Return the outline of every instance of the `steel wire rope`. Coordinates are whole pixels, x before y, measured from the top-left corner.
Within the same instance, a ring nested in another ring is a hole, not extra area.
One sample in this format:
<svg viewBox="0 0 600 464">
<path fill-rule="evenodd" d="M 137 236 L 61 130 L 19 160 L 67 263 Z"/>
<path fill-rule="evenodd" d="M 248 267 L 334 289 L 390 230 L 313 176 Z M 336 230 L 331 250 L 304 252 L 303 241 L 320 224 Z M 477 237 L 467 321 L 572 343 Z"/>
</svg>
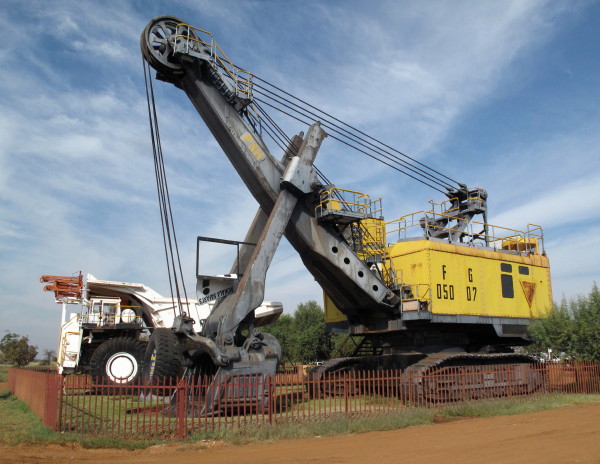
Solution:
<svg viewBox="0 0 600 464">
<path fill-rule="evenodd" d="M 280 133 L 282 137 L 286 140 L 288 147 L 291 143 L 291 139 L 281 128 L 267 112 L 255 101 L 253 105 L 264 117 L 266 122 L 262 124 L 268 127 L 269 122 L 273 126 L 270 130 Z M 313 165 L 318 177 L 323 181 L 325 185 L 334 185 L 326 176 L 316 165 Z M 293 118 L 305 124 L 309 125 L 310 123 L 301 120 L 297 118 Z M 275 142 L 281 149 L 285 151 L 285 148 L 281 145 Z M 276 107 L 265 102 L 267 105 L 277 109 Z M 272 135 L 267 131 L 268 135 L 273 139 L 273 135 Z M 287 112 L 282 112 L 287 115 L 290 116 Z M 281 141 L 281 138 L 277 138 Z"/>
<path fill-rule="evenodd" d="M 256 103 L 254 103 L 255 108 L 264 116 L 265 120 L 264 125 L 274 132 L 281 134 L 277 137 L 281 144 L 274 141 L 282 151 L 286 151 L 284 144 L 291 149 L 294 150 L 295 147 L 290 144 L 292 140 L 265 110 L 261 106 Z M 332 183 L 325 175 L 322 171 L 320 171 L 316 165 L 313 165 L 318 177 L 323 181 L 325 185 L 331 185 Z M 267 132 L 272 139 L 273 139 L 273 135 Z M 282 137 L 285 141 L 282 141 Z"/>
<path fill-rule="evenodd" d="M 177 317 L 175 301 L 175 295 L 177 295 L 177 306 L 181 313 L 183 306 L 181 299 L 180 280 L 187 306 L 189 306 L 178 246 L 169 193 L 160 135 L 154 94 L 152 82 L 150 65 L 142 58 L 144 73 L 149 121 L 154 160 L 157 189 L 165 254 L 167 262 L 167 269 L 174 315 Z M 178 267 L 180 279 L 177 272 Z"/>
<path fill-rule="evenodd" d="M 291 139 L 281 128 L 267 112 L 259 105 L 255 101 L 254 105 L 260 113 L 264 116 L 266 121 L 270 121 L 264 125 L 270 124 L 274 127 L 270 130 L 278 131 L 286 141 L 291 148 Z M 317 166 L 313 164 L 313 166 L 317 175 L 323 183 L 325 185 L 334 185 L 321 170 Z M 343 198 L 339 192 L 336 192 L 335 196 L 341 201 L 343 202 Z M 278 144 L 281 149 L 285 151 L 284 147 Z"/>
<path fill-rule="evenodd" d="M 269 127 L 272 131 L 281 134 L 277 138 L 280 142 L 275 141 L 274 136 L 267 132 L 274 141 L 282 151 L 286 152 L 288 146 L 290 150 L 294 150 L 295 148 L 292 144 L 292 138 L 288 136 L 285 132 L 261 106 L 256 103 L 254 103 L 255 108 L 265 117 L 265 123 L 262 123 L 267 127 Z M 318 177 L 319 177 L 327 184 L 331 184 L 331 183 L 324 174 L 320 171 L 316 165 L 313 165 Z M 296 152 L 292 151 L 292 155 L 297 155 L 297 149 Z"/>
<path fill-rule="evenodd" d="M 272 125 L 271 130 L 279 133 L 284 138 L 287 145 L 293 150 L 295 148 L 291 144 L 291 139 L 281 128 L 265 110 L 259 105 L 255 103 L 254 105 L 257 109 L 265 118 Z M 316 165 L 313 165 L 318 176 L 323 180 L 326 185 L 333 184 L 325 175 L 322 171 L 320 171 Z M 283 146 L 278 144 L 279 148 L 286 150 Z M 274 136 L 268 134 L 272 137 Z M 281 141 L 281 138 L 278 139 Z"/>
<path fill-rule="evenodd" d="M 284 153 L 288 150 L 283 146 L 284 142 L 291 151 L 295 148 L 292 144 L 292 140 L 266 111 L 255 101 L 254 106 L 259 113 L 264 116 L 264 122 L 261 127 L 265 127 L 265 131 L 273 140 Z M 326 185 L 332 185 L 332 182 L 327 178 L 323 172 L 319 170 L 317 166 L 313 164 L 313 168 L 314 168 L 318 178 Z M 349 208 L 340 192 L 336 191 L 333 194 L 339 201 L 343 209 L 347 210 Z M 277 133 L 281 135 L 275 136 L 271 132 Z M 298 155 L 297 150 L 296 153 L 292 153 L 292 155 Z M 285 142 L 281 140 L 285 138 Z"/>
<path fill-rule="evenodd" d="M 326 176 L 323 172 L 318 169 L 318 167 L 313 165 L 317 174 L 317 176 L 321 178 L 325 185 L 333 185 L 333 184 Z"/>
<path fill-rule="evenodd" d="M 277 132 L 282 136 L 277 138 L 281 141 L 281 137 L 285 139 L 287 146 L 289 146 L 293 149 L 291 146 L 291 139 L 281 128 L 269 114 L 254 100 L 253 105 L 264 117 L 267 122 L 263 123 L 266 127 L 270 122 L 271 128 L 274 132 Z M 323 181 L 325 185 L 334 185 L 319 168 L 315 165 L 313 165 L 318 177 Z M 276 143 L 281 149 L 285 151 L 285 148 L 281 145 Z M 272 139 L 274 135 L 269 134 Z M 295 118 L 301 122 L 308 124 L 308 123 L 301 121 Z M 288 115 L 287 113 L 284 114 Z"/>
<path fill-rule="evenodd" d="M 366 151 L 354 146 L 348 142 L 342 139 L 328 133 L 328 136 L 350 147 L 383 164 L 427 186 L 444 194 L 447 193 L 446 192 L 432 185 L 421 179 L 410 174 L 396 166 L 393 165 L 385 161 Z M 301 119 L 289 113 L 278 107 L 273 105 L 268 102 L 260 100 L 266 105 L 271 107 L 276 110 L 306 125 L 310 125 L 310 122 Z"/>
<path fill-rule="evenodd" d="M 164 192 L 161 173 L 157 143 L 154 131 L 154 123 L 152 115 L 149 91 L 149 76 L 151 82 L 151 76 L 148 75 L 149 71 L 147 69 L 145 60 L 142 60 L 143 64 L 146 90 L 148 113 L 154 162 L 156 185 L 159 204 L 160 215 L 164 249 L 167 262 L 167 268 L 169 284 L 173 307 L 174 316 L 177 317 L 173 288 L 173 283 L 171 273 L 171 267 L 169 259 L 169 249 L 167 245 L 167 235 L 165 232 L 166 227 L 165 223 L 164 202 Z"/>
<path fill-rule="evenodd" d="M 446 175 L 415 159 L 375 138 L 356 128 L 344 122 L 324 111 L 299 98 L 272 84 L 256 75 L 253 75 L 254 78 L 260 81 L 282 93 L 290 97 L 315 110 L 347 127 L 356 132 L 404 157 L 450 181 L 460 186 L 461 184 L 457 181 Z M 274 93 L 259 84 L 253 83 L 253 87 L 261 88 L 267 92 Z"/>
<path fill-rule="evenodd" d="M 289 147 L 292 149 L 296 148 L 291 145 L 292 137 L 288 136 L 283 130 L 268 113 L 255 101 L 255 104 L 261 113 L 264 117 L 264 124 L 273 128 L 274 132 L 278 134 L 278 138 L 285 147 Z M 297 151 L 291 154 L 294 155 L 298 155 Z"/>
<path fill-rule="evenodd" d="M 265 127 L 271 124 L 275 127 L 269 129 L 280 133 L 288 142 L 288 147 L 289 145 L 292 149 L 291 144 L 291 139 L 262 107 L 255 102 L 255 106 L 259 112 L 264 115 L 265 119 Z M 345 200 L 341 192 L 337 191 L 333 191 L 333 195 L 339 202 L 339 204 L 343 210 L 347 210 L 352 209 Z M 324 185 L 333 185 L 333 183 L 327 178 L 323 172 L 319 170 L 317 166 L 313 164 L 316 173 L 318 178 L 323 181 Z M 285 151 L 285 150 L 282 146 L 278 144 L 281 149 Z M 268 131 L 266 132 L 270 135 Z"/>
<path fill-rule="evenodd" d="M 288 146 L 291 142 L 292 138 L 288 136 L 285 132 L 261 106 L 257 104 L 254 104 L 258 110 L 264 117 L 268 124 L 271 124 L 276 132 L 279 134 L 279 140 L 284 139 Z"/>
<path fill-rule="evenodd" d="M 271 130 L 279 133 L 285 140 L 288 147 L 293 150 L 294 148 L 291 143 L 292 140 L 266 111 L 259 105 L 255 101 L 254 105 L 257 109 L 265 118 L 265 125 L 272 125 Z M 322 181 L 324 185 L 334 185 L 326 176 L 317 166 L 313 164 L 316 173 L 318 178 Z M 286 150 L 283 146 L 278 144 L 279 147 L 285 152 Z M 294 155 L 296 155 L 299 153 L 295 152 Z M 337 196 L 340 196 L 338 192 Z M 341 200 L 341 196 L 339 199 Z"/>
<path fill-rule="evenodd" d="M 428 181 L 447 189 L 451 188 L 450 184 L 444 182 L 437 177 L 411 164 L 384 150 L 349 132 L 335 124 L 330 123 L 330 121 L 325 121 L 322 125 L 343 137 L 345 137 L 368 150 L 371 150 L 385 159 L 401 166 L 417 175 L 419 175 Z M 315 116 L 313 117 L 320 118 L 317 114 L 293 104 L 293 103 L 285 99 L 283 100 L 291 105 L 283 103 L 272 96 L 273 95 L 262 94 L 281 105 L 306 117 Z M 411 177 L 416 180 L 415 177 L 401 170 L 399 171 Z M 269 103 L 259 98 L 254 99 L 267 104 Z M 431 184 L 425 183 L 425 185 L 435 188 Z M 277 99 L 282 97 L 276 95 Z M 363 154 L 366 151 L 360 150 Z M 353 145 L 348 145 L 350 146 L 356 149 Z M 338 141 L 339 139 L 334 137 Z"/>
<path fill-rule="evenodd" d="M 254 106 L 259 113 L 264 117 L 261 127 L 265 127 L 267 133 L 278 147 L 285 153 L 287 145 L 293 151 L 295 147 L 291 144 L 292 140 L 266 111 L 254 101 Z M 313 164 L 315 171 L 320 178 L 325 181 L 326 184 L 332 184 L 323 173 Z M 275 266 L 288 259 L 298 254 L 298 252 L 294 252 L 271 264 L 271 266 Z M 292 154 L 297 156 L 297 152 Z"/>
<path fill-rule="evenodd" d="M 282 151 L 286 152 L 285 145 L 285 140 L 281 136 L 277 134 L 277 129 L 273 128 L 270 123 L 265 121 L 261 125 L 261 126 L 273 141 Z M 261 107 L 256 109 L 266 116 L 268 116 Z M 289 146 L 289 141 L 288 144 Z"/>
</svg>

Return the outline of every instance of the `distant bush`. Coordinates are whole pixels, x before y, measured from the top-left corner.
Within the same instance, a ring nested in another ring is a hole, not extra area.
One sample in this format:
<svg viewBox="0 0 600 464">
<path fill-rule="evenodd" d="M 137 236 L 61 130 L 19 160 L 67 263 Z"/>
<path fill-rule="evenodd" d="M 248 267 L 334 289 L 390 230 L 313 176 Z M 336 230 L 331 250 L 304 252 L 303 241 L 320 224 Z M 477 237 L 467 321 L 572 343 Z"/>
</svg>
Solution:
<svg viewBox="0 0 600 464">
<path fill-rule="evenodd" d="M 35 360 L 38 353 L 37 347 L 29 344 L 29 340 L 27 336 L 21 336 L 15 333 L 9 332 L 0 340 L 0 362 L 17 365 L 18 366 L 24 366 Z"/>
<path fill-rule="evenodd" d="M 545 352 L 549 347 L 555 352 L 564 352 L 566 356 L 576 360 L 600 360 L 600 292 L 595 282 L 592 289 L 588 296 L 579 296 L 568 301 L 563 300 L 560 305 L 555 305 L 551 313 L 546 318 L 535 321 L 529 326 L 529 333 L 533 342 L 529 349 L 531 351 Z"/>
<path fill-rule="evenodd" d="M 333 335 L 327 332 L 325 323 L 323 309 L 313 300 L 304 303 L 300 303 L 293 315 L 284 314 L 274 323 L 264 327 L 264 331 L 273 334 L 278 340 L 282 349 L 282 358 L 293 362 L 308 363 L 328 359 L 331 355 L 335 345 L 335 339 Z"/>
</svg>

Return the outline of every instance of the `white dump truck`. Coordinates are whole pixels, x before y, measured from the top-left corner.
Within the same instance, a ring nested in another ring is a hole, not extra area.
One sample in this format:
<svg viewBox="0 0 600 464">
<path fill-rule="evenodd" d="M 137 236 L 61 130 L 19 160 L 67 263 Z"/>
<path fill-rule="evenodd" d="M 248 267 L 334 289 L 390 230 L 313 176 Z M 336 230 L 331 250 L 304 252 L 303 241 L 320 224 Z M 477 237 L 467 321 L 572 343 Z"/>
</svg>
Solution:
<svg viewBox="0 0 600 464">
<path fill-rule="evenodd" d="M 49 283 L 43 290 L 55 292 L 55 301 L 63 305 L 62 317 L 57 355 L 57 369 L 60 374 L 80 372 L 91 374 L 94 379 L 112 384 L 130 384 L 142 373 L 141 365 L 144 359 L 149 334 L 156 328 L 171 328 L 178 311 L 177 301 L 161 295 L 144 284 L 101 280 L 88 273 L 86 280 L 80 272 L 76 277 L 42 275 L 41 282 Z M 200 332 L 216 301 L 201 303 L 192 298 L 180 301 L 187 314 L 194 319 L 194 329 Z M 282 303 L 266 301 L 255 312 L 255 326 L 261 326 L 275 322 L 283 311 Z M 71 307 L 78 308 L 67 315 L 67 309 Z"/>
</svg>

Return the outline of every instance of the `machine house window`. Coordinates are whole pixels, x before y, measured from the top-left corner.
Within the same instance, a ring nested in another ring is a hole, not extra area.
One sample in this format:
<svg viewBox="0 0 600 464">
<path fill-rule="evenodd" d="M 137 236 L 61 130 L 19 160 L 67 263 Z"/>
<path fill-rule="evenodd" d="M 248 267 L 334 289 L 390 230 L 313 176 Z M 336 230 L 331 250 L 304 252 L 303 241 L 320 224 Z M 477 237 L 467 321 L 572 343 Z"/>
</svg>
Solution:
<svg viewBox="0 0 600 464">
<path fill-rule="evenodd" d="M 505 274 L 501 274 L 501 278 L 502 296 L 505 298 L 514 298 L 514 292 L 513 279 L 512 275 Z"/>
<path fill-rule="evenodd" d="M 529 268 L 525 266 L 519 266 L 519 274 L 524 275 L 529 275 Z"/>
</svg>

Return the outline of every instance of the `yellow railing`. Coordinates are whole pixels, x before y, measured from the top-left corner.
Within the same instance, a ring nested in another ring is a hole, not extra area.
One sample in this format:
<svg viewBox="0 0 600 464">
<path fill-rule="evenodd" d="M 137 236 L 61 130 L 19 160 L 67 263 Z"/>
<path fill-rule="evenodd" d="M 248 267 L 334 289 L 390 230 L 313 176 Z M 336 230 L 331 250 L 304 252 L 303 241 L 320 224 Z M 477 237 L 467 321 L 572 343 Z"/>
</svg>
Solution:
<svg viewBox="0 0 600 464">
<path fill-rule="evenodd" d="M 386 285 L 391 288 L 395 288 L 400 282 L 392 261 L 392 260 L 388 259 L 387 254 L 383 254 L 382 276 L 382 280 L 386 283 Z"/>
<path fill-rule="evenodd" d="M 316 207 L 316 216 L 320 217 L 328 213 L 340 213 L 347 212 L 361 215 L 365 218 L 370 217 L 381 217 L 382 213 L 381 198 L 371 200 L 369 196 L 361 192 L 334 187 L 321 192 L 319 204 Z"/>
<path fill-rule="evenodd" d="M 421 300 L 429 300 L 431 297 L 431 290 L 430 285 L 425 283 L 419 284 L 403 284 L 400 289 L 400 293 L 402 296 L 402 301 L 407 301 L 416 299 Z"/>
<path fill-rule="evenodd" d="M 122 321 L 120 317 L 118 317 L 113 314 L 90 314 L 86 315 L 82 315 L 80 320 L 82 324 L 93 324 L 99 327 L 112 327 L 118 324 L 134 324 L 140 326 L 142 325 L 143 319 L 141 316 L 137 316 L 129 318 L 126 322 Z"/>
<path fill-rule="evenodd" d="M 432 297 L 431 288 L 429 284 L 403 284 L 400 288 L 400 293 L 403 309 L 403 311 L 418 311 L 425 309 L 431 311 Z"/>
<path fill-rule="evenodd" d="M 360 247 L 354 251 L 361 260 L 371 264 L 377 263 L 383 280 L 386 284 L 392 287 L 399 284 L 391 260 L 387 258 L 385 222 L 382 217 L 382 207 L 380 198 L 373 200 L 367 195 L 361 192 L 333 187 L 321 193 L 319 203 L 314 210 L 317 218 L 332 216 L 339 218 L 351 218 L 346 222 L 356 222 L 360 229 L 360 238 L 355 245 Z"/>
<path fill-rule="evenodd" d="M 186 41 L 186 51 L 189 51 L 191 42 L 196 43 L 208 48 L 212 59 L 216 66 L 222 69 L 235 85 L 236 92 L 244 94 L 246 98 L 252 99 L 252 90 L 253 84 L 252 82 L 253 74 L 245 70 L 234 65 L 215 40 L 212 33 L 189 25 L 185 23 L 181 23 L 177 25 L 177 34 L 175 39 L 182 39 Z"/>
<path fill-rule="evenodd" d="M 57 363 L 61 365 L 63 364 L 66 358 L 66 353 L 67 345 L 66 341 L 69 334 L 78 334 L 78 332 L 65 332 L 62 337 L 60 344 L 61 349 L 58 357 L 57 358 Z"/>
<path fill-rule="evenodd" d="M 359 220 L 361 235 L 361 249 L 357 251 L 357 255 L 364 261 L 369 261 L 369 259 L 377 258 L 376 261 L 383 261 L 386 256 L 385 224 L 383 220 L 379 219 L 368 218 Z"/>
<path fill-rule="evenodd" d="M 451 206 L 458 204 L 459 200 L 457 197 L 453 197 L 442 201 L 438 203 L 431 200 L 429 202 L 432 206 L 431 212 L 438 214 L 448 214 L 458 210 L 458 206 Z M 484 200 L 482 196 L 486 191 L 478 187 L 467 187 L 467 191 L 469 192 L 469 197 L 471 200 L 475 199 Z M 437 206 L 439 211 L 435 211 Z"/>
<path fill-rule="evenodd" d="M 466 239 L 463 243 L 472 246 L 486 246 L 494 249 L 509 250 L 530 253 L 539 253 L 543 248 L 543 232 L 541 226 L 529 224 L 526 231 L 518 230 L 477 221 L 459 218 L 447 214 L 437 213 L 432 210 L 427 211 L 423 210 L 405 215 L 400 218 L 386 223 L 387 237 L 388 243 L 393 243 L 410 237 L 427 236 L 429 231 L 445 231 L 449 233 L 465 234 Z M 455 222 L 454 226 L 446 225 L 438 225 L 427 220 L 428 219 L 434 221 L 439 219 L 446 220 L 450 223 Z"/>
<path fill-rule="evenodd" d="M 133 306 L 119 305 L 120 310 L 114 312 L 110 311 L 94 312 L 89 310 L 96 305 L 87 303 L 82 305 L 83 307 L 87 307 L 87 313 L 78 315 L 78 318 L 81 324 L 95 324 L 102 327 L 110 327 L 120 323 L 133 324 L 141 326 L 143 324 L 143 320 L 142 316 L 123 315 L 122 313 L 124 309 L 139 309 L 139 306 Z M 123 319 L 125 316 L 126 320 Z"/>
</svg>

